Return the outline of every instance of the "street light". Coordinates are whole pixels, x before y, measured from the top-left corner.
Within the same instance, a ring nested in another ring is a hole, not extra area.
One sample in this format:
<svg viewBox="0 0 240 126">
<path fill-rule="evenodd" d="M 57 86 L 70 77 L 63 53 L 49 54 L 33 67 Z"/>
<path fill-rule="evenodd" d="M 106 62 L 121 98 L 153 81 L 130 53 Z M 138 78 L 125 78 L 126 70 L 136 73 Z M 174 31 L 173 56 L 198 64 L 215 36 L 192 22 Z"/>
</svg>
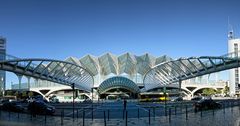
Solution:
<svg viewBox="0 0 240 126">
<path fill-rule="evenodd" d="M 1 80 L 2 92 L 2 98 L 4 95 L 4 81 L 3 83 L 4 78 L 2 77 L 1 76 Z"/>
<path fill-rule="evenodd" d="M 74 117 L 75 113 L 74 115 L 75 109 L 75 92 L 74 94 L 75 90 L 75 83 L 72 84 L 73 97 L 73 101 L 72 105 L 73 109 L 73 120 L 74 118 Z"/>
</svg>

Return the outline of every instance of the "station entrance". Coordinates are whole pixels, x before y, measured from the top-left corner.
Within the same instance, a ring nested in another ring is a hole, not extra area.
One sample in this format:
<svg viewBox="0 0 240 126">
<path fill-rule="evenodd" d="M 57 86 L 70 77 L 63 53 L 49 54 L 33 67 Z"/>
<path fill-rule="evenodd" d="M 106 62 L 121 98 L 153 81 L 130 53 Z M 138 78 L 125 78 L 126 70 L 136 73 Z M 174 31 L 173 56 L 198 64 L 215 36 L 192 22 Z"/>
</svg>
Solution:
<svg viewBox="0 0 240 126">
<path fill-rule="evenodd" d="M 127 78 L 119 76 L 115 76 L 117 77 L 113 77 L 106 80 L 101 83 L 98 89 L 98 92 L 101 99 L 134 99 L 138 98 L 138 94 L 140 93 L 140 90 L 138 86 L 131 80 Z"/>
</svg>

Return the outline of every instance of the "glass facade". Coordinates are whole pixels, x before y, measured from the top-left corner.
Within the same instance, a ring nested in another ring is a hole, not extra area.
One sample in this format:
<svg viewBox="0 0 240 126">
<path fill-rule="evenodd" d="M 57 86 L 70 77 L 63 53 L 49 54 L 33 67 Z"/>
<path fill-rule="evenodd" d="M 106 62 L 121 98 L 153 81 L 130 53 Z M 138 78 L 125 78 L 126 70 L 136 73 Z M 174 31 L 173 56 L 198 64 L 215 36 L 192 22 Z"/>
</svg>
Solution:
<svg viewBox="0 0 240 126">
<path fill-rule="evenodd" d="M 0 38 L 0 60 L 5 60 L 6 50 L 6 39 L 1 37 Z M 3 95 L 4 89 L 5 91 L 6 76 L 6 72 L 1 70 L 0 71 L 0 90 L 1 94 L 0 95 Z"/>
<path fill-rule="evenodd" d="M 238 91 L 239 89 L 239 68 L 235 68 L 235 90 Z M 236 43 L 234 43 L 234 50 L 235 56 L 238 56 L 238 44 Z"/>
</svg>

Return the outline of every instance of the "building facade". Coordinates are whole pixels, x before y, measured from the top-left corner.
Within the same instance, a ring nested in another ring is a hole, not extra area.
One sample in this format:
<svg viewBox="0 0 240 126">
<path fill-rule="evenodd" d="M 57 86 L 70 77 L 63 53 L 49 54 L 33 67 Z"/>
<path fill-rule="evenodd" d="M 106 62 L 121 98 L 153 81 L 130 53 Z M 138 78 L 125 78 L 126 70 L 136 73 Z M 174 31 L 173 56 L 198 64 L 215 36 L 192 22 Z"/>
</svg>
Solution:
<svg viewBox="0 0 240 126">
<path fill-rule="evenodd" d="M 2 37 L 0 37 L 0 61 L 3 60 L 5 60 L 6 50 L 6 39 Z M 1 94 L 0 95 L 2 95 L 4 93 L 5 89 L 6 85 L 5 87 L 6 83 L 6 72 L 1 70 L 0 71 L 0 90 Z"/>
<path fill-rule="evenodd" d="M 239 71 L 240 73 L 240 68 L 234 68 L 236 69 L 231 69 L 229 73 L 229 81 L 230 95 L 233 96 L 240 93 L 239 91 L 240 87 L 240 82 L 239 77 L 240 79 Z M 231 53 L 231 55 L 238 56 L 240 56 L 240 40 L 239 38 L 235 38 L 232 29 L 230 32 L 229 30 L 228 37 L 228 53 Z"/>
</svg>

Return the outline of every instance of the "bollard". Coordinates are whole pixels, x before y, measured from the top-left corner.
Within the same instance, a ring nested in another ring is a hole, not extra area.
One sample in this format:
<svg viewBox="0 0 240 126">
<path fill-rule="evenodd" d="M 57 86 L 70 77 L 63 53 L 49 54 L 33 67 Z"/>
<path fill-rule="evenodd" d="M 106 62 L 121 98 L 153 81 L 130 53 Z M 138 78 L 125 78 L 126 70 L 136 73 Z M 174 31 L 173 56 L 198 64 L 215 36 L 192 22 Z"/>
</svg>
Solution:
<svg viewBox="0 0 240 126">
<path fill-rule="evenodd" d="M 10 121 L 10 116 L 11 112 L 9 110 L 9 119 Z"/>
<path fill-rule="evenodd" d="M 188 120 L 188 110 L 187 105 L 185 106 L 186 110 L 186 120 Z"/>
<path fill-rule="evenodd" d="M 18 120 L 19 118 L 19 111 L 18 113 Z"/>
<path fill-rule="evenodd" d="M 202 116 L 202 109 L 201 107 L 200 112 L 201 118 Z"/>
<path fill-rule="evenodd" d="M 79 112 L 79 109 L 77 109 L 77 115 L 76 115 L 78 119 Z"/>
<path fill-rule="evenodd" d="M 171 124 L 171 108 L 169 108 L 169 121 Z"/>
<path fill-rule="evenodd" d="M 150 108 L 149 110 L 149 126 L 150 124 Z"/>
<path fill-rule="evenodd" d="M 124 121 L 125 112 L 123 109 L 123 119 Z"/>
<path fill-rule="evenodd" d="M 155 107 L 153 107 L 153 116 L 155 120 Z"/>
<path fill-rule="evenodd" d="M 85 125 L 85 110 L 83 108 L 83 126 Z"/>
<path fill-rule="evenodd" d="M 138 109 L 138 120 L 139 118 L 139 107 Z M 239 109 L 240 111 L 240 106 Z"/>
<path fill-rule="evenodd" d="M 93 120 L 93 104 L 92 106 L 92 114 L 91 112 L 92 122 Z"/>
<path fill-rule="evenodd" d="M 240 110 L 240 104 L 239 106 L 239 112 Z"/>
<path fill-rule="evenodd" d="M 47 120 L 46 119 L 46 112 L 45 115 L 45 125 Z"/>
<path fill-rule="evenodd" d="M 231 104 L 231 112 L 233 112 L 233 106 L 232 102 L 233 104 L 232 100 L 230 104 Z"/>
<path fill-rule="evenodd" d="M 62 108 L 61 115 L 61 125 L 63 125 L 63 110 Z"/>
<path fill-rule="evenodd" d="M 224 107 L 223 111 L 225 115 L 225 101 L 223 105 Z"/>
<path fill-rule="evenodd" d="M 215 111 L 214 107 L 212 111 L 213 117 L 215 115 L 214 111 Z"/>
<path fill-rule="evenodd" d="M 175 107 L 175 116 L 177 112 L 177 110 L 176 105 Z"/>
<path fill-rule="evenodd" d="M 167 109 L 165 105 L 165 116 L 167 116 Z"/>
<path fill-rule="evenodd" d="M 33 115 L 31 111 L 30 114 L 30 119 L 32 122 Z"/>
<path fill-rule="evenodd" d="M 107 112 L 108 112 L 108 122 L 109 120 L 109 108 Z"/>
<path fill-rule="evenodd" d="M 128 111 L 126 111 L 126 116 L 125 125 L 127 126 L 128 113 Z"/>
<path fill-rule="evenodd" d="M 104 126 L 106 126 L 106 115 L 104 110 Z"/>
</svg>

